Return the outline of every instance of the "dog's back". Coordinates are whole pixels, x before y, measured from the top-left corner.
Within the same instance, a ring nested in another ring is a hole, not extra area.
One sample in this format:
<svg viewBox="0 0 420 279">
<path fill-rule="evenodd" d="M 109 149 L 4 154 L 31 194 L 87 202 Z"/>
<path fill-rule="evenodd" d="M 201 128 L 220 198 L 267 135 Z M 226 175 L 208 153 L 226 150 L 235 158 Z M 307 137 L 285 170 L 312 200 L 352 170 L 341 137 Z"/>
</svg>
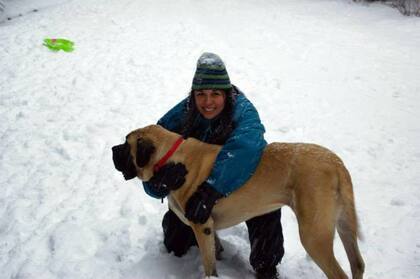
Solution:
<svg viewBox="0 0 420 279">
<path fill-rule="evenodd" d="M 214 213 L 215 220 L 234 220 L 238 223 L 250 218 L 275 210 L 283 205 L 287 205 L 296 211 L 296 206 L 302 202 L 301 197 L 309 195 L 302 195 L 303 192 L 309 193 L 316 199 L 320 199 L 326 193 L 333 193 L 336 195 L 338 188 L 338 170 L 345 169 L 343 164 L 339 157 L 329 150 L 321 146 L 313 144 L 297 143 L 270 143 L 265 149 L 260 162 L 253 176 L 248 180 L 246 184 L 231 194 L 226 198 L 219 201 Z M 220 228 L 225 227 L 224 222 L 215 225 Z M 233 225 L 230 221 L 228 225 Z M 239 216 L 242 218 L 233 218 Z M 304 201 L 307 203 L 311 201 Z"/>
</svg>

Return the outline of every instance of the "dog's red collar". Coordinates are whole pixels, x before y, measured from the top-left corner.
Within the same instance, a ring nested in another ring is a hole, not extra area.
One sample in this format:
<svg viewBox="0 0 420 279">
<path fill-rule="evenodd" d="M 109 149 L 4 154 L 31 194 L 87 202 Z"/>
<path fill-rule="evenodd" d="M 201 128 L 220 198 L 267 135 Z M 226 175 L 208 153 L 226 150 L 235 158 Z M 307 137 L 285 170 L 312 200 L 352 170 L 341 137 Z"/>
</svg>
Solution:
<svg viewBox="0 0 420 279">
<path fill-rule="evenodd" d="M 166 164 L 167 161 L 173 154 L 177 149 L 179 146 L 183 141 L 184 140 L 182 136 L 173 144 L 173 145 L 167 153 L 155 164 L 153 168 L 154 172 L 158 172 L 161 167 Z"/>
</svg>

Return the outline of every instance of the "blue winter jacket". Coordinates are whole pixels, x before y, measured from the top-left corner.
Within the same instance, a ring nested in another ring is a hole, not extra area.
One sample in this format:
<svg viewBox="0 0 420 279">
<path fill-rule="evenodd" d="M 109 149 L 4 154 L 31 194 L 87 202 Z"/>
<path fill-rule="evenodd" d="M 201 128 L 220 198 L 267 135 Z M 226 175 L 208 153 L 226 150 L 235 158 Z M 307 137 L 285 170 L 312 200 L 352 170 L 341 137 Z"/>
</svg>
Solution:
<svg viewBox="0 0 420 279">
<path fill-rule="evenodd" d="M 216 159 L 215 163 L 207 182 L 217 191 L 226 196 L 244 184 L 253 174 L 261 158 L 262 153 L 267 143 L 264 138 L 265 129 L 260 120 L 258 113 L 253 105 L 245 96 L 242 92 L 235 88 L 239 94 L 235 96 L 233 108 L 233 130 L 224 144 Z M 183 129 L 183 124 L 187 115 L 187 104 L 188 98 L 186 98 L 170 110 L 156 123 L 171 131 L 179 133 Z M 210 136 L 212 132 L 212 120 L 208 120 L 200 115 L 198 128 L 201 136 L 199 139 L 205 142 Z M 147 182 L 143 182 L 146 193 L 155 198 L 163 198 L 168 193 L 159 193 L 154 191 Z"/>
</svg>

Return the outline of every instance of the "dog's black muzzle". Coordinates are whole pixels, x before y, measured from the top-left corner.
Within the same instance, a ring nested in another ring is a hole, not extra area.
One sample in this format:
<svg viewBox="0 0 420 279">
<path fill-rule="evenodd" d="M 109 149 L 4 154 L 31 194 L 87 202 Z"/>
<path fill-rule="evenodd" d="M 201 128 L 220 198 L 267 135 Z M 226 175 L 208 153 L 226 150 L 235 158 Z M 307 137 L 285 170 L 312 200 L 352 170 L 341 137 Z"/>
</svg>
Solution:
<svg viewBox="0 0 420 279">
<path fill-rule="evenodd" d="M 137 173 L 136 168 L 133 162 L 133 159 L 130 153 L 130 148 L 129 144 L 126 142 L 123 144 L 112 147 L 113 156 L 113 160 L 115 168 L 122 173 L 126 181 L 132 179 L 137 176 Z"/>
</svg>

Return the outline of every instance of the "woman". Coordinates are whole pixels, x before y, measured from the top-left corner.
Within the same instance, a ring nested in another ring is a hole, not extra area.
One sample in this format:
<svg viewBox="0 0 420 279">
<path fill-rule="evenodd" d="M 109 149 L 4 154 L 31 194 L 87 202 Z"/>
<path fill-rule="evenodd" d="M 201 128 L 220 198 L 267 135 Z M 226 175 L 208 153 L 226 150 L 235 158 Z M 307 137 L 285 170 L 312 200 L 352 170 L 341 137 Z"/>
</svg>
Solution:
<svg viewBox="0 0 420 279">
<path fill-rule="evenodd" d="M 186 206 L 186 218 L 195 223 L 205 223 L 209 217 L 212 209 L 217 200 L 228 195 L 240 187 L 251 177 L 259 162 L 266 143 L 263 136 L 265 130 L 253 105 L 238 88 L 231 84 L 224 63 L 216 54 L 205 53 L 198 58 L 197 67 L 189 96 L 169 111 L 157 123 L 169 130 L 182 134 L 184 138 L 193 137 L 208 143 L 224 145 L 218 155 L 211 173 L 207 180 L 200 185 L 197 190 L 189 199 Z M 246 223 L 248 229 L 251 248 L 250 262 L 257 274 L 257 278 L 277 278 L 276 266 L 284 255 L 282 229 L 280 221 L 281 211 L 277 211 L 250 219 Z M 169 253 L 173 251 L 176 256 L 183 256 L 191 246 L 196 244 L 195 238 L 191 229 L 180 221 L 170 209 L 163 218 L 164 243 Z M 162 169 L 148 182 L 144 183 L 145 190 L 150 195 L 157 198 L 164 198 L 169 192 L 170 187 L 162 189 L 162 178 L 168 185 L 168 176 L 173 181 L 182 181 L 185 172 L 179 171 L 179 165 L 172 165 Z"/>
</svg>

